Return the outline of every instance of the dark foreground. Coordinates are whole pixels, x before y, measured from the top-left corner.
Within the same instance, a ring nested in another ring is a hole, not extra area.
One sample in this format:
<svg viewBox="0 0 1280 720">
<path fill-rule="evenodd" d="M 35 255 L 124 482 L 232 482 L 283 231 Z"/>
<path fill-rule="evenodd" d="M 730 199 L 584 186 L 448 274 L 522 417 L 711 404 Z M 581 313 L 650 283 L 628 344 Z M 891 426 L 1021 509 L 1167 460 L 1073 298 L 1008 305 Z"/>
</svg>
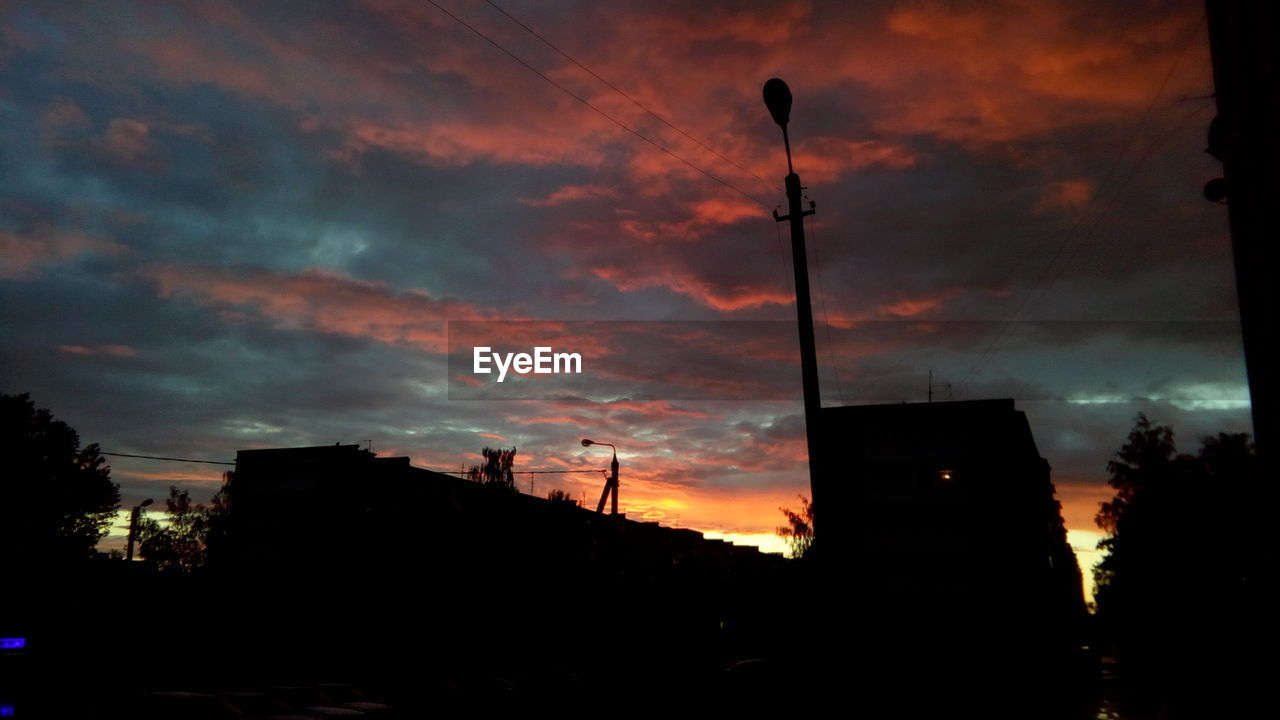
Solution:
<svg viewBox="0 0 1280 720">
<path fill-rule="evenodd" d="M 687 578 L 677 586 L 643 578 L 527 577 L 512 569 L 498 578 L 481 571 L 429 576 L 407 573 L 330 581 L 323 577 L 165 576 L 112 565 L 55 576 L 17 576 L 6 592 L 0 637 L 24 637 L 25 648 L 0 651 L 0 718 L 149 718 L 428 717 L 536 710 L 575 714 L 611 708 L 627 712 L 810 713 L 826 708 L 868 718 L 998 717 L 1055 719 L 1236 717 L 1235 698 L 1207 681 L 1152 693 L 1125 686 L 1088 648 L 1049 645 L 1029 627 L 1013 626 L 997 632 L 970 611 L 935 607 L 933 598 L 896 599 L 893 608 L 842 594 L 840 585 L 814 585 L 799 571 L 784 569 L 766 587 L 735 587 L 732 581 L 703 585 Z"/>
</svg>

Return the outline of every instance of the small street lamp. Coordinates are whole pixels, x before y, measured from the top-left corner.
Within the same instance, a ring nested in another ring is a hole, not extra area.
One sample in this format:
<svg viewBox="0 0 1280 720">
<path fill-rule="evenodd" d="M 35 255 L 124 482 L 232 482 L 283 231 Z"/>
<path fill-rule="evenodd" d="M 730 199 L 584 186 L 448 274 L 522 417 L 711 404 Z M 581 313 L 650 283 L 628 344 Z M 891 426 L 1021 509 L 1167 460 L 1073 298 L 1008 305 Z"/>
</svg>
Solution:
<svg viewBox="0 0 1280 720">
<path fill-rule="evenodd" d="M 611 474 L 606 483 L 598 505 L 597 512 L 603 514 L 606 500 L 611 497 L 611 515 L 618 515 L 618 484 L 619 464 L 616 453 L 616 447 L 609 443 L 599 442 L 584 438 L 581 442 L 583 447 L 588 447 L 592 445 L 604 445 L 613 449 L 613 455 L 611 463 Z"/>
</svg>

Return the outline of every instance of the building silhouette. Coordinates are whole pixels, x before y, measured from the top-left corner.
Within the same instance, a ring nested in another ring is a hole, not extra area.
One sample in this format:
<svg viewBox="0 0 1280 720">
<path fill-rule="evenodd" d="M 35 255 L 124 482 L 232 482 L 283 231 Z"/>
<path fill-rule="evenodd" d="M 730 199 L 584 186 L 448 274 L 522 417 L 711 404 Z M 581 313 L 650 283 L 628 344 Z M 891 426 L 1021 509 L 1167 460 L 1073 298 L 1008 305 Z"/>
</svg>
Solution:
<svg viewBox="0 0 1280 720">
<path fill-rule="evenodd" d="M 1010 666 L 1038 682 L 1050 678 L 1064 681 L 1071 666 L 1082 661 L 1086 618 L 1080 569 L 1068 542 L 1047 461 L 1040 456 L 1024 412 L 1016 410 L 1012 399 L 822 408 L 815 496 L 815 558 L 821 565 L 826 619 L 844 627 L 838 642 L 866 646 L 868 654 L 894 659 L 907 675 L 918 674 L 932 681 L 949 677 L 975 681 L 974 675 Z"/>
<path fill-rule="evenodd" d="M 360 668 L 360 672 L 454 678 L 526 675 L 543 667 L 570 671 L 591 685 L 590 696 L 619 688 L 707 676 L 733 658 L 766 656 L 786 638 L 772 605 L 777 589 L 795 569 L 780 556 L 704 537 L 700 532 L 596 513 L 571 502 L 550 500 L 415 467 L 404 457 L 381 458 L 355 445 L 241 450 L 229 484 L 230 510 L 225 532 L 209 546 L 209 571 L 227 596 L 227 635 L 276 653 L 280 665 Z"/>
<path fill-rule="evenodd" d="M 741 572 L 748 568 L 779 567 L 784 559 L 752 548 L 704 537 L 700 532 L 594 513 L 571 502 L 551 500 L 412 466 L 408 457 L 380 457 L 356 445 L 239 450 L 231 486 L 233 509 L 227 543 L 219 549 L 221 562 L 273 572 L 292 572 L 313 565 L 326 567 L 396 565 L 427 557 L 439 565 L 442 557 L 491 565 L 515 556 L 523 566 L 545 564 L 611 573 L 635 573 L 639 567 L 705 566 L 707 571 Z"/>
</svg>

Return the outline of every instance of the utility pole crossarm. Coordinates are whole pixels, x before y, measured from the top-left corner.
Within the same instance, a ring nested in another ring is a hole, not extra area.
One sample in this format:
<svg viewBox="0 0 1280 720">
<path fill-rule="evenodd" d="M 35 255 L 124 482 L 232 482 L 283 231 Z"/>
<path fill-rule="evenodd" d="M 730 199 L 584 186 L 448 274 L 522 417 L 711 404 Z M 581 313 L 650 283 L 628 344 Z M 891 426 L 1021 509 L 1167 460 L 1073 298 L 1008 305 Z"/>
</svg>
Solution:
<svg viewBox="0 0 1280 720">
<path fill-rule="evenodd" d="M 779 215 L 776 209 L 773 212 L 773 217 L 776 222 L 780 222 L 789 221 L 791 218 L 791 214 L 785 215 Z M 809 204 L 811 209 L 801 212 L 801 217 L 813 215 L 816 213 L 816 203 L 811 200 Z"/>
</svg>

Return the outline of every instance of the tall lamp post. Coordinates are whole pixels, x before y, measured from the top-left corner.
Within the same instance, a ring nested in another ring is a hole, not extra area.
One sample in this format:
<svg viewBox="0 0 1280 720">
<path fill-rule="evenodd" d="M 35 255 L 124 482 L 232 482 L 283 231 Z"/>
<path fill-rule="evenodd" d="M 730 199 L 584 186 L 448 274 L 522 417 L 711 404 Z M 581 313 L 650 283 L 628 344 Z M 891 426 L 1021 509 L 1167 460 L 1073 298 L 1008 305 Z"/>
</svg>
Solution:
<svg viewBox="0 0 1280 720">
<path fill-rule="evenodd" d="M 609 443 L 599 442 L 584 438 L 581 442 L 583 447 L 588 447 L 592 445 L 604 445 L 613 449 L 613 455 L 611 463 L 611 474 L 605 485 L 602 495 L 598 504 L 597 513 L 603 513 L 606 501 L 611 495 L 612 501 L 610 514 L 616 516 L 618 512 L 618 477 L 619 465 L 616 453 L 616 447 Z"/>
<path fill-rule="evenodd" d="M 775 209 L 773 215 L 776 222 L 790 221 L 791 236 L 801 357 L 804 409 L 813 507 L 819 508 L 815 454 L 819 446 L 818 436 L 820 401 L 815 342 L 807 264 L 803 218 L 815 213 L 816 204 L 810 200 L 808 210 L 802 208 L 803 189 L 800 178 L 793 168 L 787 129 L 792 101 L 792 95 L 786 83 L 779 78 L 767 80 L 763 88 L 763 99 L 774 121 L 782 128 L 789 172 L 785 179 L 785 184 L 788 202 L 788 214 L 780 217 Z"/>
<path fill-rule="evenodd" d="M 126 561 L 132 561 L 133 559 L 135 541 L 137 533 L 137 527 L 139 522 L 141 509 L 151 505 L 155 500 L 148 498 L 138 505 L 134 506 L 131 511 L 127 544 Z"/>
</svg>

